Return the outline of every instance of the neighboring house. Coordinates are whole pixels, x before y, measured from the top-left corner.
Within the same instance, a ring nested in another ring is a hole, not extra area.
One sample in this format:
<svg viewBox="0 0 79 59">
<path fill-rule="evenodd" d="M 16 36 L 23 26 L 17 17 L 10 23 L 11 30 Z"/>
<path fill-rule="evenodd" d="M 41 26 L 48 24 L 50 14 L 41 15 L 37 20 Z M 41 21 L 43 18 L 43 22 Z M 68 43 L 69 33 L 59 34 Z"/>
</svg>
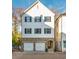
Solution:
<svg viewBox="0 0 79 59">
<path fill-rule="evenodd" d="M 21 28 L 23 29 L 21 29 L 22 35 L 22 41 L 23 45 L 22 46 L 24 51 L 46 51 L 46 50 L 50 51 L 54 51 L 55 48 L 53 47 L 55 47 L 54 42 L 54 19 L 55 13 L 54 13 L 51 11 L 44 5 L 38 0 L 37 1 L 33 3 L 30 7 L 25 10 L 21 17 L 22 17 L 22 24 Z"/>
<path fill-rule="evenodd" d="M 62 47 L 62 52 L 66 52 L 66 14 L 64 14 L 63 13 L 62 18 L 61 31 L 61 35 L 62 45 L 61 43 Z"/>
<path fill-rule="evenodd" d="M 55 23 L 55 41 L 56 45 L 55 43 L 56 47 L 55 47 L 57 51 L 60 51 L 65 52 L 66 50 L 66 30 L 65 32 L 66 28 L 66 24 L 65 26 L 66 20 L 66 13 L 61 14 L 57 15 L 56 14 Z"/>
</svg>

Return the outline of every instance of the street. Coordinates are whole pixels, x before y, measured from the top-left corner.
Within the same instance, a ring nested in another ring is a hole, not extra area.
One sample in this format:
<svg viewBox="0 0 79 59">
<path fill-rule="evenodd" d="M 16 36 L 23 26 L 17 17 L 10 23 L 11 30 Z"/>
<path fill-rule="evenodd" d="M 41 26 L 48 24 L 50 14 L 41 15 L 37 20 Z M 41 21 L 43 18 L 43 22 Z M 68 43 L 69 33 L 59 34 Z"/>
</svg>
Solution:
<svg viewBox="0 0 79 59">
<path fill-rule="evenodd" d="M 29 52 L 31 53 L 21 52 L 13 52 L 12 55 L 12 59 L 66 59 L 66 54 L 64 53 L 60 53 L 62 52 L 58 53 L 59 52 L 52 53 L 45 53 L 47 52 L 43 53 L 41 53 L 35 52 L 37 53 L 33 53 Z"/>
</svg>

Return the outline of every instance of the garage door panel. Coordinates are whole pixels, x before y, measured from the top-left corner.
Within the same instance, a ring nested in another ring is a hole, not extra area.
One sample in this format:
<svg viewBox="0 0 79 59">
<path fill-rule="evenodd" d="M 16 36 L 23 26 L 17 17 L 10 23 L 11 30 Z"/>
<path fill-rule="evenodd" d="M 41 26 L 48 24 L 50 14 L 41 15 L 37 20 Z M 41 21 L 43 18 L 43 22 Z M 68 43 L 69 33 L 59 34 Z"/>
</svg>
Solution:
<svg viewBox="0 0 79 59">
<path fill-rule="evenodd" d="M 24 43 L 24 51 L 33 51 L 33 43 Z"/>
<path fill-rule="evenodd" d="M 35 50 L 38 51 L 45 51 L 45 43 L 35 43 Z"/>
</svg>

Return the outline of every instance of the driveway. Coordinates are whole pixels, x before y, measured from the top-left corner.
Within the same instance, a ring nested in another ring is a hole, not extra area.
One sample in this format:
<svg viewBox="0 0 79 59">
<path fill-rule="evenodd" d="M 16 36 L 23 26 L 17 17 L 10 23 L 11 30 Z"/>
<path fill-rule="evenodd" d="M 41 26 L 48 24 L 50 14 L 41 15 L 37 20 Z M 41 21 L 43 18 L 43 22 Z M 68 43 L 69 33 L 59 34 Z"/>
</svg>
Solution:
<svg viewBox="0 0 79 59">
<path fill-rule="evenodd" d="M 35 52 L 37 53 L 30 53 L 26 52 L 28 53 L 24 52 L 13 52 L 12 57 L 12 59 L 66 59 L 66 54 L 64 53 L 57 53 L 59 52 L 53 53 L 41 53 Z"/>
</svg>

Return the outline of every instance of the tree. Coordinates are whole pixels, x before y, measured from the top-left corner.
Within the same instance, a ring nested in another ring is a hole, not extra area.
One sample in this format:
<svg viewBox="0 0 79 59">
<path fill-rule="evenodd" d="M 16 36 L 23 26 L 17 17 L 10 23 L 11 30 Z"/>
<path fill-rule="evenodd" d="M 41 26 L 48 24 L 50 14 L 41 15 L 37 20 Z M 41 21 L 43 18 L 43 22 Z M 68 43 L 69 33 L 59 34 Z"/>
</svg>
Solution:
<svg viewBox="0 0 79 59">
<path fill-rule="evenodd" d="M 12 46 L 19 49 L 19 47 L 21 44 L 21 40 L 20 37 L 21 39 L 21 34 L 17 32 L 16 33 L 12 32 Z"/>
<path fill-rule="evenodd" d="M 13 13 L 13 17 L 12 22 L 13 20 L 12 29 L 12 45 L 14 48 L 18 48 L 19 50 L 19 46 L 21 45 L 21 38 L 20 40 L 21 36 L 20 31 L 19 33 L 17 29 L 18 25 L 17 18 Z"/>
</svg>

